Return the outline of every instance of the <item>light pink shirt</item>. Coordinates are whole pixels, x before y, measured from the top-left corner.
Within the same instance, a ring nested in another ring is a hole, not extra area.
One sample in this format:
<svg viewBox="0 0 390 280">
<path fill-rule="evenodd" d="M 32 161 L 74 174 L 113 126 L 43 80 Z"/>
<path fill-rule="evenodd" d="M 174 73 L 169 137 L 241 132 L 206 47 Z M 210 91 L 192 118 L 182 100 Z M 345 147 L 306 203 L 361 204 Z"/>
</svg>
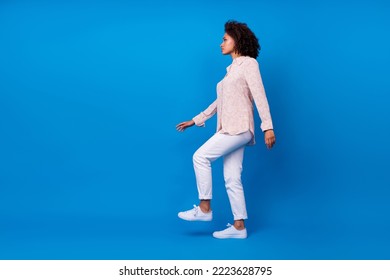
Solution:
<svg viewBox="0 0 390 280">
<path fill-rule="evenodd" d="M 253 137 L 249 145 L 255 144 L 254 134 L 253 101 L 255 102 L 261 121 L 261 127 L 262 131 L 273 129 L 272 121 L 269 107 L 261 77 L 258 62 L 253 58 L 246 56 L 241 56 L 234 59 L 231 65 L 227 66 L 227 73 L 222 81 L 217 84 L 217 99 L 205 110 L 193 118 L 193 120 L 197 126 L 204 126 L 204 123 L 217 112 L 217 132 L 232 135 L 236 135 L 248 131 L 252 133 Z"/>
</svg>

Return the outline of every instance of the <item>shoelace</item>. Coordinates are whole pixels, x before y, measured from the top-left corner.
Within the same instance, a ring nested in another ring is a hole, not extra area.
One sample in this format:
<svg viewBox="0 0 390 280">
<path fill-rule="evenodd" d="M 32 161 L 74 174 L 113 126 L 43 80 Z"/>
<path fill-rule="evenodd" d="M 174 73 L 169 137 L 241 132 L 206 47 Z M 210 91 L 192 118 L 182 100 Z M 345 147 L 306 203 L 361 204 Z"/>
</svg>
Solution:
<svg viewBox="0 0 390 280">
<path fill-rule="evenodd" d="M 198 209 L 199 209 L 197 205 L 194 204 L 193 207 L 195 208 L 193 210 L 195 211 L 194 215 L 195 217 L 198 213 Z"/>
</svg>

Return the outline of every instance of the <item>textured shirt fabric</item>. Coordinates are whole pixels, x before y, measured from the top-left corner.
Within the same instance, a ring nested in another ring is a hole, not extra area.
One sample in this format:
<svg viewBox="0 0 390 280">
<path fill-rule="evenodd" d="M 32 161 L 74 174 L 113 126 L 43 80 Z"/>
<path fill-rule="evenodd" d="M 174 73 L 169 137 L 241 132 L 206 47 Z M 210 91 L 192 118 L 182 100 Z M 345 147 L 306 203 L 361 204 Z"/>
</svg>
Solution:
<svg viewBox="0 0 390 280">
<path fill-rule="evenodd" d="M 249 146 L 255 144 L 254 131 L 254 115 L 253 102 L 255 103 L 261 119 L 261 128 L 263 132 L 273 128 L 270 111 L 263 84 L 258 63 L 256 59 L 246 56 L 241 56 L 234 59 L 231 65 L 227 66 L 227 72 L 225 76 L 217 85 L 217 98 L 208 108 L 193 118 L 193 120 L 197 126 L 204 126 L 207 120 L 217 113 L 217 132 L 232 135 L 240 134 L 249 130 L 253 136 Z"/>
</svg>

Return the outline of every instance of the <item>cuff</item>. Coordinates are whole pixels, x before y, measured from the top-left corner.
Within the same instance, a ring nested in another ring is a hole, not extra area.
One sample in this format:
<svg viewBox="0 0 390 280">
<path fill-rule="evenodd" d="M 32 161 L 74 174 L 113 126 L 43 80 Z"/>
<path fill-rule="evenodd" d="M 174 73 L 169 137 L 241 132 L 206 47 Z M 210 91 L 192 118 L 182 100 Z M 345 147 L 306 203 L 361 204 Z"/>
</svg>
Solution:
<svg viewBox="0 0 390 280">
<path fill-rule="evenodd" d="M 203 120 L 201 118 L 198 114 L 198 116 L 196 116 L 192 119 L 194 122 L 196 126 L 198 126 L 205 127 L 205 123 L 201 121 Z"/>
</svg>

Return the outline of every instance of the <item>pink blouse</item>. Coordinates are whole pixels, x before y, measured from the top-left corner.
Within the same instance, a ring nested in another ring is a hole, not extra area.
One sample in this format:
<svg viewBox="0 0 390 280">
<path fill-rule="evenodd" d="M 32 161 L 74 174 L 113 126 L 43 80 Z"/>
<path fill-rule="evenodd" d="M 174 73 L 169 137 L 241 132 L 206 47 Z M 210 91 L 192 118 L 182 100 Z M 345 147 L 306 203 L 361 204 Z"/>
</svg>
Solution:
<svg viewBox="0 0 390 280">
<path fill-rule="evenodd" d="M 212 117 L 217 112 L 217 132 L 232 135 L 236 135 L 248 131 L 252 133 L 253 137 L 249 145 L 255 144 L 254 134 L 253 101 L 255 102 L 261 121 L 261 128 L 263 132 L 273 128 L 271 116 L 269 107 L 261 77 L 258 63 L 256 59 L 246 56 L 241 56 L 234 59 L 231 65 L 227 66 L 227 73 L 223 79 L 217 85 L 217 99 L 205 110 L 193 118 L 193 120 L 197 126 L 204 126 L 205 121 Z"/>
</svg>

